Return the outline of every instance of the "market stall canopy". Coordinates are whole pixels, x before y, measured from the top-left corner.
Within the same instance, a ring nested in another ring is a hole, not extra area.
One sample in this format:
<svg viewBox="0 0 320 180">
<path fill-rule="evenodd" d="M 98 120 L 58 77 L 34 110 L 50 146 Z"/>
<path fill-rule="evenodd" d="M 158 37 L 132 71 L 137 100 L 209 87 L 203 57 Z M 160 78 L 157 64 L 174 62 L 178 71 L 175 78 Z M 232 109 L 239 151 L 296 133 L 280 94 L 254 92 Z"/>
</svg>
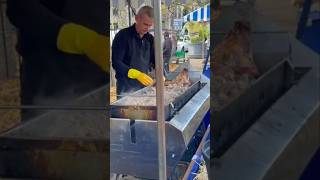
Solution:
<svg viewBox="0 0 320 180">
<path fill-rule="evenodd" d="M 198 21 L 196 22 L 203 21 L 210 21 L 210 4 L 209 4 L 205 5 L 205 6 L 198 9 L 184 16 L 184 22 L 191 21 Z"/>
</svg>

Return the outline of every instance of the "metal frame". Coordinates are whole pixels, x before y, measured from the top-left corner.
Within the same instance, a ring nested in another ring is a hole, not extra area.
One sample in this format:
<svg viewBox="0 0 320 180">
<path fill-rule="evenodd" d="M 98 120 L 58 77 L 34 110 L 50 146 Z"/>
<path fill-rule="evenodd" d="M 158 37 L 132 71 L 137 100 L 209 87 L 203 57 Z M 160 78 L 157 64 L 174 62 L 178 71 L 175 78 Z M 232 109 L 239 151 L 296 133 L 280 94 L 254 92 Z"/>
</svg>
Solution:
<svg viewBox="0 0 320 180">
<path fill-rule="evenodd" d="M 166 144 L 166 139 L 165 116 L 164 95 L 163 62 L 163 55 L 161 43 L 162 29 L 161 4 L 161 0 L 156 0 L 158 1 L 154 1 L 154 11 L 155 19 L 154 17 L 155 23 L 154 25 L 155 29 L 155 42 L 154 40 L 155 48 L 155 54 L 156 68 L 155 66 L 156 74 L 156 97 L 157 111 L 158 143 L 158 161 L 159 179 L 167 179 L 167 175 Z"/>
<path fill-rule="evenodd" d="M 156 149 L 158 142 L 156 133 L 157 125 L 157 121 L 143 120 L 135 120 L 115 118 L 111 117 L 110 134 L 110 144 L 111 172 L 119 174 L 127 174 L 143 178 L 158 179 L 157 170 L 159 167 L 157 164 L 158 160 L 157 156 L 158 154 Z M 201 76 L 201 81 L 207 84 L 191 98 L 170 121 L 165 121 L 166 131 L 167 173 L 168 176 L 170 176 L 178 162 L 179 162 L 188 145 L 210 107 L 210 88 L 209 79 L 200 73 L 202 72 L 192 73 L 193 78 Z"/>
<path fill-rule="evenodd" d="M 122 98 L 115 102 L 110 105 L 110 116 L 116 118 L 136 119 L 147 120 L 157 120 L 157 107 L 156 105 L 152 106 L 143 106 L 127 105 L 123 105 L 121 104 L 128 102 L 126 101 L 130 101 L 129 96 L 142 98 L 144 93 L 143 92 L 147 91 L 151 87 L 147 87 L 137 91 L 133 94 L 131 94 Z M 164 104 L 164 112 L 165 110 L 164 116 L 165 120 L 170 120 L 180 109 L 181 108 L 201 89 L 203 85 L 200 81 L 197 81 L 191 85 L 184 93 L 171 102 L 168 102 L 168 104 Z M 155 98 L 157 97 L 153 96 L 149 98 Z"/>
</svg>

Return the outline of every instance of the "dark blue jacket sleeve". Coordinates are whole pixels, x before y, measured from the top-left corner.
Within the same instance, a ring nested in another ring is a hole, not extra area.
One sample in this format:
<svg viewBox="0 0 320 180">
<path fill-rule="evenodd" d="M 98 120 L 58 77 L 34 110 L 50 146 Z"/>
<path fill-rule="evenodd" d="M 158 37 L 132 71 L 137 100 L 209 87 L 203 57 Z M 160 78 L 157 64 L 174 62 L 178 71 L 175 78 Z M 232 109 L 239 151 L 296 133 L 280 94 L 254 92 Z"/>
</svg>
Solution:
<svg viewBox="0 0 320 180">
<path fill-rule="evenodd" d="M 60 27 L 68 21 L 58 16 L 51 10 L 46 7 L 53 6 L 52 8 L 57 10 L 63 6 L 65 0 L 52 0 L 44 1 L 47 3 L 42 2 L 39 0 L 7 0 L 7 15 L 12 24 L 20 31 L 24 32 L 26 34 L 31 38 L 41 42 L 49 45 L 56 46 L 56 42 Z"/>
<path fill-rule="evenodd" d="M 125 62 L 125 55 L 128 44 L 125 42 L 127 42 L 125 33 L 124 33 L 120 31 L 115 37 L 112 44 L 112 65 L 115 71 L 119 74 L 126 77 L 130 68 L 127 64 L 123 63 Z"/>
</svg>

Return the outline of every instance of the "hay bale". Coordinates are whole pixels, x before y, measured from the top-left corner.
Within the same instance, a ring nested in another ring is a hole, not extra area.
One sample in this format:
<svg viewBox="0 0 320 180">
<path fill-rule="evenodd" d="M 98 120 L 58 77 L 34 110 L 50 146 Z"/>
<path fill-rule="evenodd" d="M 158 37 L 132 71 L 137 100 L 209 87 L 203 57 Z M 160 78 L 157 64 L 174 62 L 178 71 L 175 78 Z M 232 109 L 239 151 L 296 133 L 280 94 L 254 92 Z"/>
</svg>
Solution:
<svg viewBox="0 0 320 180">
<path fill-rule="evenodd" d="M 201 166 L 200 164 L 199 170 L 196 177 L 195 176 L 195 180 L 206 180 L 210 179 L 208 177 L 208 173 L 206 167 L 205 161 L 202 161 Z"/>
<path fill-rule="evenodd" d="M 20 83 L 19 79 L 10 79 L 8 80 L 4 80 L 0 81 L 0 106 L 16 106 L 16 107 L 20 106 Z M 20 109 L 0 109 L 0 133 L 5 131 L 11 128 L 16 126 L 21 122 L 21 118 Z"/>
</svg>

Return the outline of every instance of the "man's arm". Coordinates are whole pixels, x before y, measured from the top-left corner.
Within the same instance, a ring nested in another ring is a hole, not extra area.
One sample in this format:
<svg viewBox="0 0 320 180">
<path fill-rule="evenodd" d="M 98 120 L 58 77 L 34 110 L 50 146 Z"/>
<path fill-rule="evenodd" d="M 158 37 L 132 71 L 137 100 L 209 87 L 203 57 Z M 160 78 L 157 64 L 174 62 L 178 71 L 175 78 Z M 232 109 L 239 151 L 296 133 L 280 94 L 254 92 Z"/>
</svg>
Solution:
<svg viewBox="0 0 320 180">
<path fill-rule="evenodd" d="M 28 36 L 42 43 L 54 46 L 56 46 L 56 40 L 60 29 L 62 25 L 68 22 L 67 20 L 60 17 L 56 15 L 47 8 L 38 0 L 7 0 L 7 14 L 12 24 L 16 26 L 20 30 L 28 34 Z M 64 0 L 57 0 L 63 4 Z"/>
<path fill-rule="evenodd" d="M 62 10 L 65 0 L 49 0 L 42 2 L 39 0 L 7 0 L 7 14 L 11 22 L 22 32 L 31 39 L 42 46 L 57 48 L 63 52 L 72 54 L 85 55 L 105 72 L 109 72 L 109 62 L 107 58 L 109 57 L 109 49 L 108 38 L 95 32 L 95 31 L 81 25 L 72 23 L 56 14 L 46 7 L 51 8 L 58 12 Z"/>
<path fill-rule="evenodd" d="M 127 49 L 127 40 L 125 35 L 123 32 L 119 32 L 115 37 L 112 44 L 112 66 L 118 74 L 119 73 L 126 77 L 130 68 L 127 64 L 124 63 L 125 54 Z"/>
</svg>

